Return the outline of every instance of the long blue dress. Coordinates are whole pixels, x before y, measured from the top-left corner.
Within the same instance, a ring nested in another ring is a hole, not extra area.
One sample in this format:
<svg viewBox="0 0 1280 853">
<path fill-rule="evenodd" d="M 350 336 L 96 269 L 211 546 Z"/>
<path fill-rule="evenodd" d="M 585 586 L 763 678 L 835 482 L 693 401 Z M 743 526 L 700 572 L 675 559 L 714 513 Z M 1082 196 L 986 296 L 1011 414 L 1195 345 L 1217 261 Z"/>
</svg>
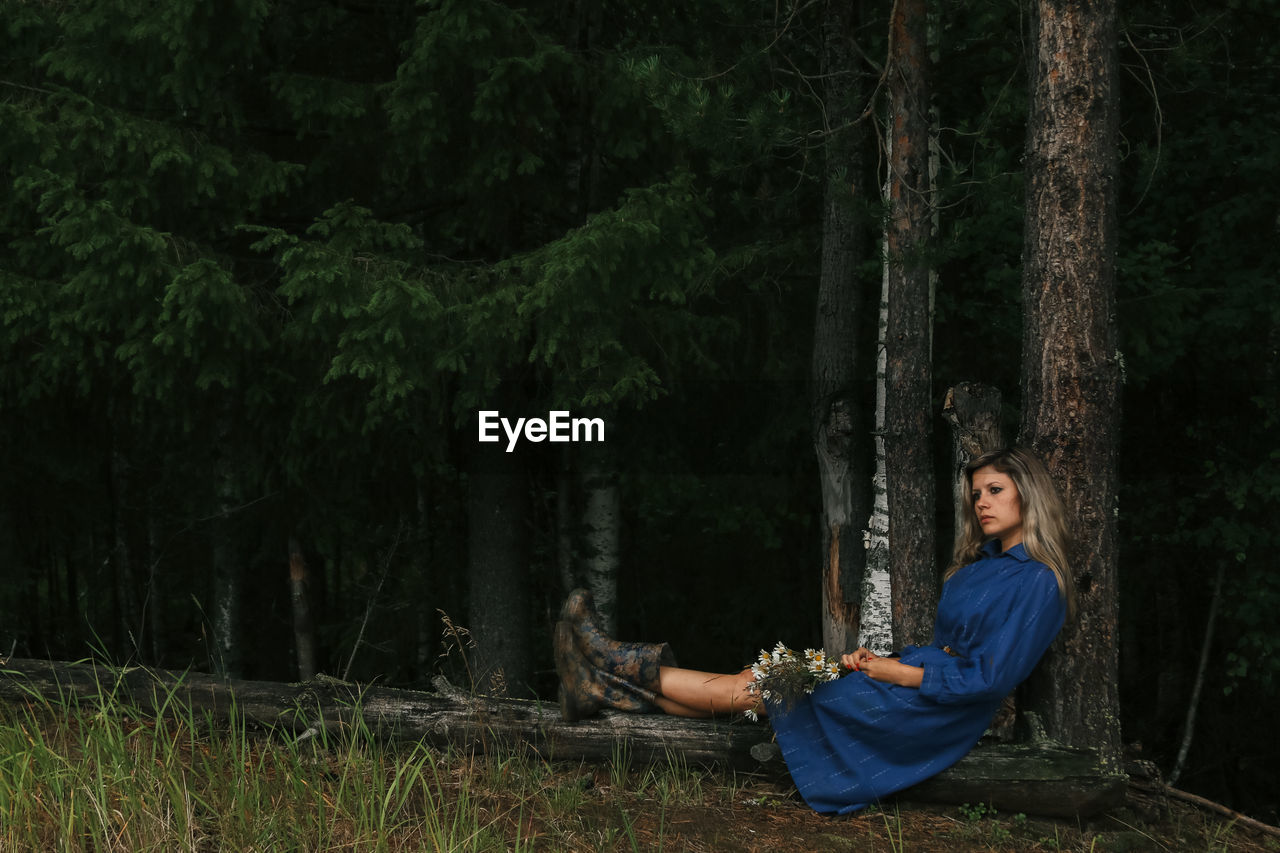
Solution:
<svg viewBox="0 0 1280 853">
<path fill-rule="evenodd" d="M 790 773 L 806 802 L 819 813 L 849 813 L 936 774 L 957 762 L 978 742 L 1005 696 L 1029 675 L 1064 623 L 1065 609 L 1052 570 L 1029 557 L 1020 543 L 1002 553 L 994 540 L 985 544 L 980 559 L 958 570 L 944 585 L 931 645 L 902 649 L 901 663 L 924 667 L 920 688 L 882 684 L 857 671 L 820 687 L 785 710 L 770 702 L 769 716 Z"/>
</svg>

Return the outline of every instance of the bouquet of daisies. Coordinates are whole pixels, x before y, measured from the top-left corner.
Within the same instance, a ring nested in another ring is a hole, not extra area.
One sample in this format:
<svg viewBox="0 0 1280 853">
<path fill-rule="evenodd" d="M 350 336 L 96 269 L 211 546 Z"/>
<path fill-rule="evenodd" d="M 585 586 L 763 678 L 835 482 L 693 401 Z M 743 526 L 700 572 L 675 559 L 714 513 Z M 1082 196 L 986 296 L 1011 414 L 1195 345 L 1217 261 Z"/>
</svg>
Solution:
<svg viewBox="0 0 1280 853">
<path fill-rule="evenodd" d="M 807 649 L 800 656 L 780 641 L 772 651 L 761 650 L 759 657 L 751 667 L 754 681 L 750 687 L 751 693 L 763 699 L 777 701 L 784 710 L 789 707 L 802 695 L 812 693 L 817 685 L 840 677 L 839 660 L 827 657 L 824 651 Z M 751 709 L 745 713 L 754 721 L 759 716 Z"/>
</svg>

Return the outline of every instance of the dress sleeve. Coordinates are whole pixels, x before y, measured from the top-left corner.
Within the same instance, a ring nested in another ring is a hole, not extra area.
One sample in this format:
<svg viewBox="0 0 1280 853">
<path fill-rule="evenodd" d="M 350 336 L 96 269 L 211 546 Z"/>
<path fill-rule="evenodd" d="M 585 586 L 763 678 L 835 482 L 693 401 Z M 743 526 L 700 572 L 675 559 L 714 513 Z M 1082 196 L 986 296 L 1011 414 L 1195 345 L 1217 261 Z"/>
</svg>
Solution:
<svg viewBox="0 0 1280 853">
<path fill-rule="evenodd" d="M 940 703 L 951 704 L 998 700 L 1027 678 L 1056 636 L 1065 619 L 1065 606 L 1060 597 L 1055 575 L 1043 566 L 1016 594 L 998 606 L 1008 608 L 1004 618 L 991 619 L 990 630 L 972 644 L 965 655 L 938 661 L 932 659 L 925 664 L 920 690 L 922 696 Z"/>
</svg>

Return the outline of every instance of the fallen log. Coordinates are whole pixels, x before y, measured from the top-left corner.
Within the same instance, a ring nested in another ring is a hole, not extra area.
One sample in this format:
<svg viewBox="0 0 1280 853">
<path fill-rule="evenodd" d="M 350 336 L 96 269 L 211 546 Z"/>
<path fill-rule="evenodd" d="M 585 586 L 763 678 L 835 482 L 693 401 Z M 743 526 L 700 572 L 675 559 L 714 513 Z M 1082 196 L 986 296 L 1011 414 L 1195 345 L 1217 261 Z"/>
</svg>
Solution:
<svg viewBox="0 0 1280 853">
<path fill-rule="evenodd" d="M 139 667 L 112 667 L 90 662 L 72 663 L 11 659 L 0 670 L 0 700 L 56 702 L 72 707 L 116 703 L 146 713 L 190 713 L 198 720 L 222 722 L 233 718 L 306 738 L 321 729 L 335 731 L 360 724 L 382 737 L 424 741 L 435 747 L 484 751 L 525 747 L 550 760 L 606 762 L 624 750 L 635 763 L 662 762 L 674 757 L 689 763 L 785 773 L 767 724 L 736 720 L 691 720 L 666 716 L 612 713 L 570 724 L 562 721 L 557 706 L 541 702 L 469 695 L 440 684 L 437 693 L 348 683 L 321 676 L 303 683 L 228 680 L 195 672 L 176 673 Z M 956 804 L 985 803 L 1003 811 L 1066 817 L 1091 816 L 1121 801 L 1127 776 L 1100 772 L 1094 751 L 1038 743 L 980 745 L 957 765 L 899 795 L 902 800 Z"/>
</svg>

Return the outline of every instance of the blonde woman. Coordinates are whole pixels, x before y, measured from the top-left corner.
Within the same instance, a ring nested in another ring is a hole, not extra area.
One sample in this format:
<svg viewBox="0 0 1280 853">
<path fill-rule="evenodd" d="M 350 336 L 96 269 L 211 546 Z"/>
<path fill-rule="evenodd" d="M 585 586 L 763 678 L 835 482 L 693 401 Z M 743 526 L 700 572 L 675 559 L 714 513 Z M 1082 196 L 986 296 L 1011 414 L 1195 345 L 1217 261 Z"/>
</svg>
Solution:
<svg viewBox="0 0 1280 853">
<path fill-rule="evenodd" d="M 568 598 L 556 629 L 555 648 L 563 716 L 571 721 L 605 707 L 696 716 L 746 711 L 768 712 L 787 766 L 802 796 L 817 812 L 852 812 L 936 774 L 962 758 L 980 739 L 1004 697 L 1028 676 L 1074 609 L 1074 593 L 1065 562 L 1067 539 L 1064 506 L 1043 464 L 1027 450 L 1018 448 L 987 453 L 966 466 L 969 499 L 944 583 L 931 645 L 904 647 L 897 656 L 881 657 L 863 647 L 840 658 L 848 674 L 783 707 L 772 702 L 765 709 L 754 691 L 751 670 L 724 675 L 677 668 L 667 645 L 618 643 L 598 630 L 588 594 L 578 590 Z"/>
</svg>

